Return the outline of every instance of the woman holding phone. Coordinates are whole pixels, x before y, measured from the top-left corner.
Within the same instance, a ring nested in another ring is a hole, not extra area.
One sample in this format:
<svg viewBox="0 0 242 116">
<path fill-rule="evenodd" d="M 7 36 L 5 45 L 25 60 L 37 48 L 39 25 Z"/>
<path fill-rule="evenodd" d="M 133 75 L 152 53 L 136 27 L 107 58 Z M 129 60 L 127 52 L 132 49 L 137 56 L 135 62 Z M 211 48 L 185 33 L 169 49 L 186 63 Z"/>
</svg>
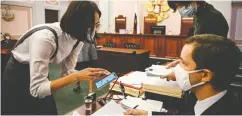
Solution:
<svg viewBox="0 0 242 116">
<path fill-rule="evenodd" d="M 91 1 L 72 1 L 60 22 L 49 24 L 37 25 L 24 34 L 17 43 L 12 51 L 12 55 L 7 64 L 4 74 L 4 85 L 2 89 L 2 114 L 19 115 L 46 115 L 44 114 L 53 115 L 57 115 L 57 112 L 54 99 L 53 100 L 52 94 L 56 91 L 62 88 L 78 81 L 89 80 L 93 80 L 95 78 L 99 79 L 104 78 L 99 75 L 109 75 L 110 73 L 104 69 L 98 68 L 87 68 L 80 71 L 74 70 L 77 60 L 78 55 L 82 48 L 84 42 L 92 43 L 96 28 L 99 27 L 99 19 L 101 16 L 101 12 L 95 3 Z M 48 75 L 48 67 L 49 63 L 61 64 L 62 77 L 55 80 L 49 80 Z"/>
</svg>

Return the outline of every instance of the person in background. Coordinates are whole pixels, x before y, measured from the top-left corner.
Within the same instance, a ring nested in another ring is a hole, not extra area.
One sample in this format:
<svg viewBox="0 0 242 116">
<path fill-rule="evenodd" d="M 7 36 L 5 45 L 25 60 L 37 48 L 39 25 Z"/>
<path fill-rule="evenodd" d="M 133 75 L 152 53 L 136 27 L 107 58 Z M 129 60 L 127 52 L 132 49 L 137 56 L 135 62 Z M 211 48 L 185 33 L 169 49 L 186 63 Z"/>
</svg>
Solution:
<svg viewBox="0 0 242 116">
<path fill-rule="evenodd" d="M 89 67 L 93 67 L 94 66 L 94 62 L 98 59 L 96 48 L 96 42 L 94 43 L 86 43 L 88 42 L 84 43 L 84 44 L 81 51 L 78 56 L 77 64 L 75 68 L 77 70 L 81 70 Z M 81 90 L 80 81 L 79 81 L 77 82 L 76 83 L 76 87 L 74 88 L 73 89 L 74 92 L 80 92 Z M 98 26 L 97 31 L 99 28 Z M 94 37 L 95 38 L 98 36 Z"/>
<path fill-rule="evenodd" d="M 214 8 L 214 6 L 202 0 L 199 1 L 195 0 L 186 1 L 172 0 L 168 0 L 168 4 L 170 8 L 174 10 L 175 13 L 178 9 L 178 11 L 182 17 L 193 17 L 194 19 L 193 27 L 189 33 L 190 33 L 189 37 L 190 36 L 198 34 L 213 34 L 222 36 L 226 38 L 227 38 L 227 36 L 229 28 L 228 24 L 225 18 L 221 12 Z"/>
<path fill-rule="evenodd" d="M 210 34 L 194 35 L 186 40 L 181 53 L 180 60 L 179 64 L 174 65 L 172 76 L 168 76 L 165 78 L 170 78 L 170 80 L 176 80 L 180 88 L 184 91 L 190 90 L 195 93 L 196 97 L 198 100 L 193 108 L 194 114 L 197 115 L 242 115 L 242 104 L 238 102 L 238 100 L 228 89 L 238 70 L 240 63 L 240 52 L 239 48 L 235 44 L 235 43 L 228 39 L 225 39 L 221 36 L 214 35 Z M 123 114 L 130 115 L 137 115 L 160 114 L 157 112 L 150 112 L 142 110 L 137 110 L 133 109 L 126 112 Z M 186 114 L 184 111 L 183 115 Z"/>
<path fill-rule="evenodd" d="M 82 48 L 84 42 L 93 43 L 93 38 L 98 27 L 101 14 L 101 12 L 95 3 L 91 1 L 72 1 L 68 7 L 60 22 L 35 26 L 26 33 L 17 43 L 12 51 L 12 55 L 7 64 L 4 74 L 4 86 L 2 86 L 2 105 L 2 114 L 15 115 L 57 115 L 57 111 L 54 99 L 52 98 L 53 93 L 62 88 L 78 81 L 88 81 L 96 79 L 101 79 L 111 73 L 106 70 L 99 68 L 87 68 L 80 71 L 74 70 L 78 56 Z M 61 64 L 62 78 L 51 80 L 48 79 L 49 71 L 49 63 Z M 39 30 L 27 37 L 28 33 L 45 26 L 47 29 Z"/>
</svg>

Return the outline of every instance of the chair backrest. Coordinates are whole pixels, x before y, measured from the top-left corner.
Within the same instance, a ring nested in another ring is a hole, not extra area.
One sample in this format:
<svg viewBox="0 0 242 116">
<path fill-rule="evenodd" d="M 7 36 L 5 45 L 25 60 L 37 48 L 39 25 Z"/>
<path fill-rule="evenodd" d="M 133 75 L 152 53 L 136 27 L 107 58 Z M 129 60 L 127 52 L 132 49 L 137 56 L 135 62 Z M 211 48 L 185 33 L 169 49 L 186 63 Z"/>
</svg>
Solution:
<svg viewBox="0 0 242 116">
<path fill-rule="evenodd" d="M 180 35 L 187 35 L 189 31 L 190 31 L 193 26 L 193 17 L 182 17 L 181 20 L 181 31 Z"/>
<path fill-rule="evenodd" d="M 242 104 L 242 65 L 240 65 L 240 67 L 235 77 L 230 85 L 230 86 L 229 90 L 232 91 L 233 95 L 234 94 L 241 104 Z"/>
<path fill-rule="evenodd" d="M 140 45 L 133 43 L 125 43 L 124 46 L 124 48 L 133 49 L 140 49 Z"/>
<path fill-rule="evenodd" d="M 114 43 L 110 41 L 106 43 L 105 43 L 104 47 L 115 48 L 116 47 L 116 43 Z"/>
<path fill-rule="evenodd" d="M 120 29 L 126 29 L 126 17 L 122 16 L 124 15 L 120 15 L 117 17 L 115 17 L 115 32 L 117 32 L 118 34 L 119 30 Z"/>
<path fill-rule="evenodd" d="M 144 18 L 144 34 L 152 34 L 151 30 L 151 26 L 156 26 L 157 24 L 157 17 L 156 17 L 151 13 L 150 13 L 145 17 Z"/>
</svg>

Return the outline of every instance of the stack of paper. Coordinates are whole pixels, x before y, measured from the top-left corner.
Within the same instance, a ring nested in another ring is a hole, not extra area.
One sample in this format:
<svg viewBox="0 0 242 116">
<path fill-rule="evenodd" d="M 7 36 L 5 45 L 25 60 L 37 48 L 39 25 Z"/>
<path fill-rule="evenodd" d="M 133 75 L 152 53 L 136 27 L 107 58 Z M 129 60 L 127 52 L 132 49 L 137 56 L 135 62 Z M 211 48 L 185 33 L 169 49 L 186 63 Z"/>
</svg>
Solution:
<svg viewBox="0 0 242 116">
<path fill-rule="evenodd" d="M 143 93 L 145 91 L 159 94 L 164 95 L 166 95 L 174 97 L 181 98 L 182 94 L 182 90 L 179 87 L 178 83 L 175 81 L 168 81 L 165 79 L 161 79 L 161 78 L 157 76 L 151 77 L 153 76 L 148 76 L 147 77 L 146 72 L 135 71 L 126 76 L 121 77 L 118 79 L 118 83 L 116 83 L 113 89 L 115 91 L 121 91 L 119 85 L 120 81 L 121 82 L 124 84 L 126 93 L 137 97 L 138 95 Z M 111 88 L 114 83 L 111 83 L 110 85 L 110 89 Z"/>
</svg>

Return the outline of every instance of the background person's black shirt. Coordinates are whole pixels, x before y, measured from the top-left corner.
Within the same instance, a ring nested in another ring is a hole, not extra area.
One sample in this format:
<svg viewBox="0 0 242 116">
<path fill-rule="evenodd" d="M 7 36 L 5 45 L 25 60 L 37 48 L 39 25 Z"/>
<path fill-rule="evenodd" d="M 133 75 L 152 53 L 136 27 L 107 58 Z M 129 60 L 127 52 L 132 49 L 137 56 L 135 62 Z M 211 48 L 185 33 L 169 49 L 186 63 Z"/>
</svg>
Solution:
<svg viewBox="0 0 242 116">
<path fill-rule="evenodd" d="M 213 6 L 205 2 L 204 4 L 199 7 L 198 8 L 196 16 L 194 16 L 194 35 L 197 34 L 213 34 L 222 36 L 227 38 L 227 36 L 229 28 L 228 24 L 225 18 L 220 11 L 216 10 Z"/>
</svg>

